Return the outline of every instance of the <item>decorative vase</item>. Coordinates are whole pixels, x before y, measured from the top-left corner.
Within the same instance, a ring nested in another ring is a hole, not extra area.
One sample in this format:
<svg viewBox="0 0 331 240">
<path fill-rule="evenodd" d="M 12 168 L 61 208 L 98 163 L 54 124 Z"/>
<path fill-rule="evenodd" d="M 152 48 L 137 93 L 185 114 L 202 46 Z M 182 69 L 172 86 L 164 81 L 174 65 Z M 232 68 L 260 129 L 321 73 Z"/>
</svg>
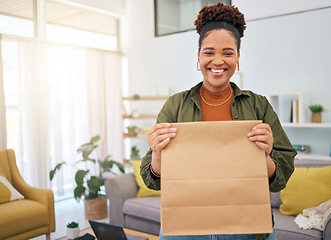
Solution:
<svg viewBox="0 0 331 240">
<path fill-rule="evenodd" d="M 318 113 L 312 113 L 312 123 L 321 123 L 322 121 L 321 117 L 321 113 L 320 112 Z"/>
<path fill-rule="evenodd" d="M 79 227 L 73 228 L 71 228 L 67 227 L 67 238 L 70 239 L 74 239 L 78 237 L 79 237 L 79 233 L 80 231 Z"/>
<path fill-rule="evenodd" d="M 107 200 L 106 196 L 101 196 L 94 199 L 86 200 L 87 199 L 84 200 L 85 210 L 85 215 L 86 219 L 91 220 L 96 220 L 103 219 L 107 217 Z"/>
</svg>

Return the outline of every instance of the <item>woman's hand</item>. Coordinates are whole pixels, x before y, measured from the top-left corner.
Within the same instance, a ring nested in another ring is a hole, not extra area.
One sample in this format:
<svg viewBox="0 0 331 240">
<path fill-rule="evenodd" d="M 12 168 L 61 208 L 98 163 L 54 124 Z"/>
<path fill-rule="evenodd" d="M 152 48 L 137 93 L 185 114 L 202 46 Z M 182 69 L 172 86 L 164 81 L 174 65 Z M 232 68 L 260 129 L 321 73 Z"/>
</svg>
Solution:
<svg viewBox="0 0 331 240">
<path fill-rule="evenodd" d="M 154 125 L 151 129 L 147 134 L 147 140 L 148 144 L 153 151 L 152 155 L 152 159 L 151 166 L 153 170 L 153 172 L 157 174 L 157 175 L 161 175 L 161 152 L 167 145 L 170 141 L 170 139 L 176 136 L 177 129 L 175 128 L 171 128 L 171 124 L 169 123 L 160 123 L 155 125 Z"/>
<path fill-rule="evenodd" d="M 252 130 L 252 131 L 248 133 L 249 140 L 256 143 L 257 146 L 264 151 L 267 158 L 267 166 L 268 174 L 269 178 L 273 176 L 274 175 L 276 166 L 274 162 L 269 155 L 270 155 L 271 152 L 273 148 L 273 141 L 274 143 L 273 135 L 272 131 L 269 125 L 270 124 L 263 123 L 256 125 Z"/>
<path fill-rule="evenodd" d="M 252 130 L 252 131 L 248 133 L 249 140 L 256 143 L 257 146 L 261 149 L 265 151 L 265 155 L 268 157 L 271 152 L 273 147 L 273 134 L 269 124 L 263 123 L 256 125 Z"/>
</svg>

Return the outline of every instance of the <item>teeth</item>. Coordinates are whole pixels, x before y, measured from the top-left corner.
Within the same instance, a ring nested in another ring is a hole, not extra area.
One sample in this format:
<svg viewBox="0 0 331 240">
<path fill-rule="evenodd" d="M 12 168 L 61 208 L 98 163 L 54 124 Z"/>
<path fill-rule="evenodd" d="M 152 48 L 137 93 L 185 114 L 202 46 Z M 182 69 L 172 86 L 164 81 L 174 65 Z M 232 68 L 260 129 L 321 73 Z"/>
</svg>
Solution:
<svg viewBox="0 0 331 240">
<path fill-rule="evenodd" d="M 224 72 L 224 69 L 211 69 L 211 71 L 215 73 L 219 73 Z"/>
</svg>

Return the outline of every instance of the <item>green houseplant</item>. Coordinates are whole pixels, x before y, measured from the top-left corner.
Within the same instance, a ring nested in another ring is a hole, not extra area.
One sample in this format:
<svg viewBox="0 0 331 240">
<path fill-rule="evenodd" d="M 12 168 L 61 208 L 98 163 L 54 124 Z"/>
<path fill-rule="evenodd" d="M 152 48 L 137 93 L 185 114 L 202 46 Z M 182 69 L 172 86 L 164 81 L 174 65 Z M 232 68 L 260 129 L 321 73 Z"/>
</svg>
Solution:
<svg viewBox="0 0 331 240">
<path fill-rule="evenodd" d="M 311 105 L 308 107 L 312 113 L 312 122 L 315 123 L 320 123 L 322 122 L 321 113 L 326 111 L 326 110 L 322 105 L 318 104 L 314 105 Z"/>
<path fill-rule="evenodd" d="M 79 230 L 80 232 L 79 225 L 77 222 L 71 221 L 73 222 L 68 223 L 67 226 L 67 238 L 70 239 L 74 239 L 78 237 L 79 235 Z"/>
<path fill-rule="evenodd" d="M 79 160 L 75 164 L 71 164 L 66 162 L 62 162 L 56 165 L 54 169 L 50 171 L 49 175 L 51 182 L 54 177 L 55 173 L 60 170 L 63 165 L 70 165 L 78 170 L 75 175 L 76 188 L 74 190 L 74 197 L 78 202 L 82 199 L 84 199 L 85 207 L 85 214 L 87 215 L 87 209 L 91 209 L 87 205 L 89 200 L 94 200 L 100 198 L 105 198 L 101 201 L 106 201 L 105 196 L 101 192 L 101 187 L 104 186 L 105 178 L 101 175 L 105 172 L 109 172 L 113 173 L 112 169 L 115 164 L 117 166 L 121 173 L 125 172 L 123 165 L 111 159 L 110 154 L 103 159 L 99 158 L 97 149 L 99 144 L 97 144 L 100 139 L 100 135 L 98 135 L 91 138 L 89 142 L 81 145 L 76 151 L 81 155 L 83 159 Z M 88 170 L 78 168 L 83 162 L 88 162 L 93 163 L 96 169 L 98 169 L 98 175 L 91 175 L 89 168 Z M 91 217 L 87 216 L 87 220 L 88 219 L 99 219 L 96 217 Z M 92 153 L 94 153 L 95 158 L 93 158 Z M 106 208 L 107 210 L 107 203 Z M 93 205 L 92 210 L 93 212 Z"/>
<path fill-rule="evenodd" d="M 140 151 L 135 144 L 131 149 L 131 153 L 130 158 L 133 159 L 137 160 L 140 159 L 139 153 Z"/>
<path fill-rule="evenodd" d="M 138 127 L 134 125 L 130 125 L 132 126 L 127 126 L 127 135 L 131 137 L 133 137 L 137 135 L 137 131 Z"/>
</svg>

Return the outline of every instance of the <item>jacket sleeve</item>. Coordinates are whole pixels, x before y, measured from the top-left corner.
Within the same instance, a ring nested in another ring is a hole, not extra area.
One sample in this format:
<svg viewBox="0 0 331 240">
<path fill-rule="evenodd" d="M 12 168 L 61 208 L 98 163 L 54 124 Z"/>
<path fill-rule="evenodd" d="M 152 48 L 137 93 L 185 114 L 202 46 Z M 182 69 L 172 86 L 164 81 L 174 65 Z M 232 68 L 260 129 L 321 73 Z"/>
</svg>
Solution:
<svg viewBox="0 0 331 240">
<path fill-rule="evenodd" d="M 155 177 L 151 172 L 150 167 L 152 158 L 152 154 L 153 150 L 149 149 L 145 156 L 142 158 L 142 162 L 140 168 L 140 173 L 145 184 L 148 188 L 155 190 L 160 190 L 160 186 L 161 182 L 159 177 Z M 166 122 L 174 122 L 175 117 L 173 116 L 174 112 L 172 111 L 173 107 L 174 101 L 173 97 L 170 97 L 166 102 L 157 117 L 157 123 Z"/>
<path fill-rule="evenodd" d="M 265 113 L 263 117 L 263 122 L 268 123 L 272 129 L 273 135 L 274 140 L 273 149 L 270 156 L 275 163 L 276 167 L 274 178 L 270 179 L 269 186 L 271 192 L 277 192 L 281 190 L 286 187 L 287 182 L 294 170 L 294 158 L 297 153 L 295 149 L 293 149 L 292 145 L 282 127 L 277 115 L 268 101 L 264 96 L 263 102 L 264 100 Z"/>
</svg>

